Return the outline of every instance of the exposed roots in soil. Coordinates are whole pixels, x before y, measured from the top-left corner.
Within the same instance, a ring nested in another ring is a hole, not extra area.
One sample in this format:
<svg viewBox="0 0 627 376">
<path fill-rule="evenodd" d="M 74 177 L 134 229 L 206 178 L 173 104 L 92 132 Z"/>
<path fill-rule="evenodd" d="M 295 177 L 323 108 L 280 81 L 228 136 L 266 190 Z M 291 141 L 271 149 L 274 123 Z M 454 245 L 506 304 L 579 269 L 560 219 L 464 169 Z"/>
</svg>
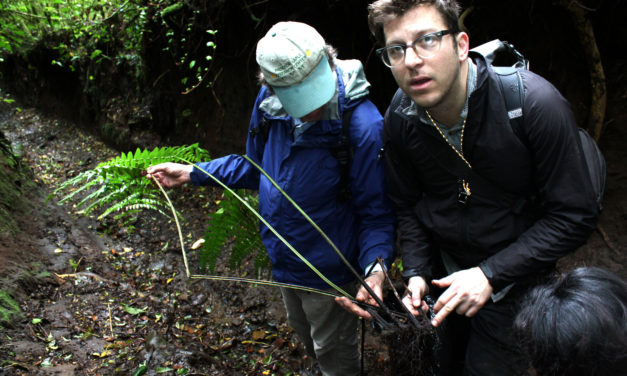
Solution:
<svg viewBox="0 0 627 376">
<path fill-rule="evenodd" d="M 408 317 L 391 323 L 380 319 L 374 321 L 373 326 L 380 332 L 389 353 L 391 374 L 402 376 L 435 376 L 439 374 L 440 365 L 436 355 L 441 347 L 439 332 L 431 323 L 433 316 L 433 299 L 426 295 L 425 300 L 429 307 L 429 311 L 418 316 L 414 320 Z M 402 303 L 395 299 L 386 299 L 386 303 L 391 310 L 399 310 Z M 409 312 L 402 315 L 409 316 Z"/>
</svg>

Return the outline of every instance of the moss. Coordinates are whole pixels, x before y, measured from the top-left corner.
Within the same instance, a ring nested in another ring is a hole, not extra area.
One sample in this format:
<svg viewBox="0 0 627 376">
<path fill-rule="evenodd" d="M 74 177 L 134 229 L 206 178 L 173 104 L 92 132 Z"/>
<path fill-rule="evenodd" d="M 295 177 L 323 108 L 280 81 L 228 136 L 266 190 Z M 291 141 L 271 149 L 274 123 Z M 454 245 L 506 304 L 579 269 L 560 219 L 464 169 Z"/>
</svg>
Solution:
<svg viewBox="0 0 627 376">
<path fill-rule="evenodd" d="M 0 290 L 0 323 L 6 323 L 10 322 L 13 318 L 21 316 L 21 311 L 18 303 L 12 298 L 10 294 L 3 290 Z"/>
<path fill-rule="evenodd" d="M 23 171 L 23 166 L 18 158 L 13 153 L 8 143 L 2 134 L 0 136 L 0 233 L 5 234 L 13 234 L 19 230 L 16 213 L 23 212 L 27 205 L 27 201 L 24 197 L 24 193 L 32 184 Z"/>
</svg>

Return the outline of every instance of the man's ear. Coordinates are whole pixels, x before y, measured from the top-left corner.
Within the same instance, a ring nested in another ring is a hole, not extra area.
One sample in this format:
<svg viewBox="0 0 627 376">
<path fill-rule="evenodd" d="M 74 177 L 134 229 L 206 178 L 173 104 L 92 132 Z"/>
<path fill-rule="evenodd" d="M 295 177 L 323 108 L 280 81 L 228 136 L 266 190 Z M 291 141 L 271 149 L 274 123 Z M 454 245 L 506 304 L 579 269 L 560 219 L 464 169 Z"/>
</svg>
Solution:
<svg viewBox="0 0 627 376">
<path fill-rule="evenodd" d="M 464 32 L 461 32 L 457 34 L 456 38 L 458 57 L 460 61 L 464 61 L 467 59 L 469 50 L 469 38 L 468 34 Z"/>
</svg>

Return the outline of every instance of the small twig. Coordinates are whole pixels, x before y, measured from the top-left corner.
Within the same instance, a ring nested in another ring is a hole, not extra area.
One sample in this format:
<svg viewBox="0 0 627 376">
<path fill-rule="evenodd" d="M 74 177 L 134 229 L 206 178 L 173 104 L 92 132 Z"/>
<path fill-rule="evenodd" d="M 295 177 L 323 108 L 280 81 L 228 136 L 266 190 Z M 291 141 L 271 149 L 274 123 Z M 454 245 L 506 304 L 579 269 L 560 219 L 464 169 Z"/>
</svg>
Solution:
<svg viewBox="0 0 627 376">
<path fill-rule="evenodd" d="M 610 250 L 612 250 L 616 255 L 620 256 L 622 254 L 621 253 L 610 238 L 609 236 L 603 228 L 599 225 L 597 225 L 597 230 L 601 235 L 604 241 Z"/>
<path fill-rule="evenodd" d="M 380 264 L 385 275 L 385 278 L 388 282 L 390 286 L 393 293 L 397 299 L 400 305 L 406 313 L 412 323 L 416 329 L 421 328 L 416 318 L 403 303 L 401 298 L 393 284 L 386 270 L 380 257 L 376 260 Z"/>
<path fill-rule="evenodd" d="M 474 6 L 470 6 L 463 11 L 459 18 L 459 22 L 460 28 L 462 31 L 467 31 L 468 29 L 465 25 L 465 21 L 469 14 L 474 10 Z"/>
<path fill-rule="evenodd" d="M 82 276 L 91 277 L 99 281 L 114 283 L 114 281 L 109 280 L 98 275 L 92 272 L 75 272 L 77 273 L 63 274 L 57 274 L 55 273 L 56 276 L 62 279 L 72 277 L 77 277 Z"/>
<path fill-rule="evenodd" d="M 568 3 L 568 6 L 573 5 L 573 4 L 583 9 L 588 11 L 595 12 L 597 11 L 597 9 L 588 7 L 583 4 L 579 1 L 575 0 L 573 0 Z"/>
<path fill-rule="evenodd" d="M 111 338 L 115 338 L 115 336 L 113 330 L 112 321 L 111 306 L 109 302 L 108 305 L 108 316 L 109 326 L 111 333 Z"/>
<path fill-rule="evenodd" d="M 269 2 L 269 0 L 261 0 L 251 4 L 246 4 L 244 7 L 248 9 L 249 8 Z"/>
<path fill-rule="evenodd" d="M 344 296 L 338 293 L 329 292 L 324 290 L 303 286 L 291 284 L 272 281 L 268 281 L 256 279 L 245 278 L 241 277 L 233 277 L 213 275 L 194 275 L 196 274 L 190 276 L 191 279 L 220 280 L 218 281 L 237 282 L 255 284 L 267 286 L 287 288 L 303 291 L 309 292 L 332 297 L 339 297 Z M 356 302 L 353 298 L 349 298 L 351 301 Z"/>
<path fill-rule="evenodd" d="M 216 93 L 214 89 L 215 84 L 218 78 L 222 72 L 223 68 L 220 68 L 220 70 L 218 72 L 214 77 L 213 82 L 211 86 L 211 90 L 212 94 L 218 105 L 221 110 L 222 116 L 226 115 L 225 114 L 225 111 L 221 101 L 220 100 Z"/>
</svg>

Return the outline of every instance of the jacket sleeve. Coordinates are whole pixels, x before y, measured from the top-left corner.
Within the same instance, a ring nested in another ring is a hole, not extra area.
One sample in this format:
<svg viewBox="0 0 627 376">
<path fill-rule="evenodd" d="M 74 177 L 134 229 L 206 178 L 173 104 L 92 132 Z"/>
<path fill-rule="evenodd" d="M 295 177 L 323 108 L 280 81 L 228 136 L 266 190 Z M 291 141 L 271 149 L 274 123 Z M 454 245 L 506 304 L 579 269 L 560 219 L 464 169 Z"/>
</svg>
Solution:
<svg viewBox="0 0 627 376">
<path fill-rule="evenodd" d="M 385 193 L 384 165 L 379 156 L 382 145 L 382 117 L 376 108 L 371 102 L 366 100 L 360 103 L 353 113 L 351 121 L 351 140 L 353 147 L 353 156 L 350 169 L 350 181 L 349 186 L 352 198 L 351 202 L 359 219 L 359 237 L 358 242 L 360 251 L 359 262 L 361 268 L 365 271 L 366 266 L 376 261 L 377 257 L 382 257 L 387 267 L 391 266 L 395 256 L 395 221 L 391 205 Z"/>
<path fill-rule="evenodd" d="M 194 185 L 206 185 L 217 186 L 219 185 L 209 174 L 226 185 L 230 188 L 235 189 L 242 188 L 255 190 L 259 190 L 259 184 L 260 172 L 249 162 L 241 156 L 233 154 L 229 155 L 207 162 L 197 163 L 190 176 L 191 180 Z M 260 125 L 263 119 L 263 114 L 259 109 L 259 105 L 263 99 L 267 96 L 267 90 L 264 86 L 259 92 L 255 103 L 251 117 L 246 147 L 247 156 L 260 166 L 265 144 L 263 137 L 260 133 Z"/>
<path fill-rule="evenodd" d="M 524 72 L 523 81 L 525 86 L 524 119 L 521 137 L 528 142 L 535 168 L 534 183 L 537 189 L 543 215 L 513 243 L 482 262 L 480 266 L 495 290 L 552 265 L 559 259 L 583 244 L 595 226 L 599 211 L 583 154 L 579 143 L 578 128 L 569 104 L 553 86 L 541 77 L 530 72 Z"/>
<path fill-rule="evenodd" d="M 421 276 L 428 281 L 432 279 L 433 275 L 431 259 L 431 239 L 429 234 L 423 227 L 416 215 L 415 207 L 420 199 L 422 189 L 411 165 L 410 159 L 404 156 L 404 147 L 400 122 L 392 122 L 389 108 L 386 114 L 383 134 L 386 183 L 387 194 L 393 204 L 398 223 L 400 251 L 403 264 L 403 278 L 409 278 L 415 276 Z"/>
</svg>

